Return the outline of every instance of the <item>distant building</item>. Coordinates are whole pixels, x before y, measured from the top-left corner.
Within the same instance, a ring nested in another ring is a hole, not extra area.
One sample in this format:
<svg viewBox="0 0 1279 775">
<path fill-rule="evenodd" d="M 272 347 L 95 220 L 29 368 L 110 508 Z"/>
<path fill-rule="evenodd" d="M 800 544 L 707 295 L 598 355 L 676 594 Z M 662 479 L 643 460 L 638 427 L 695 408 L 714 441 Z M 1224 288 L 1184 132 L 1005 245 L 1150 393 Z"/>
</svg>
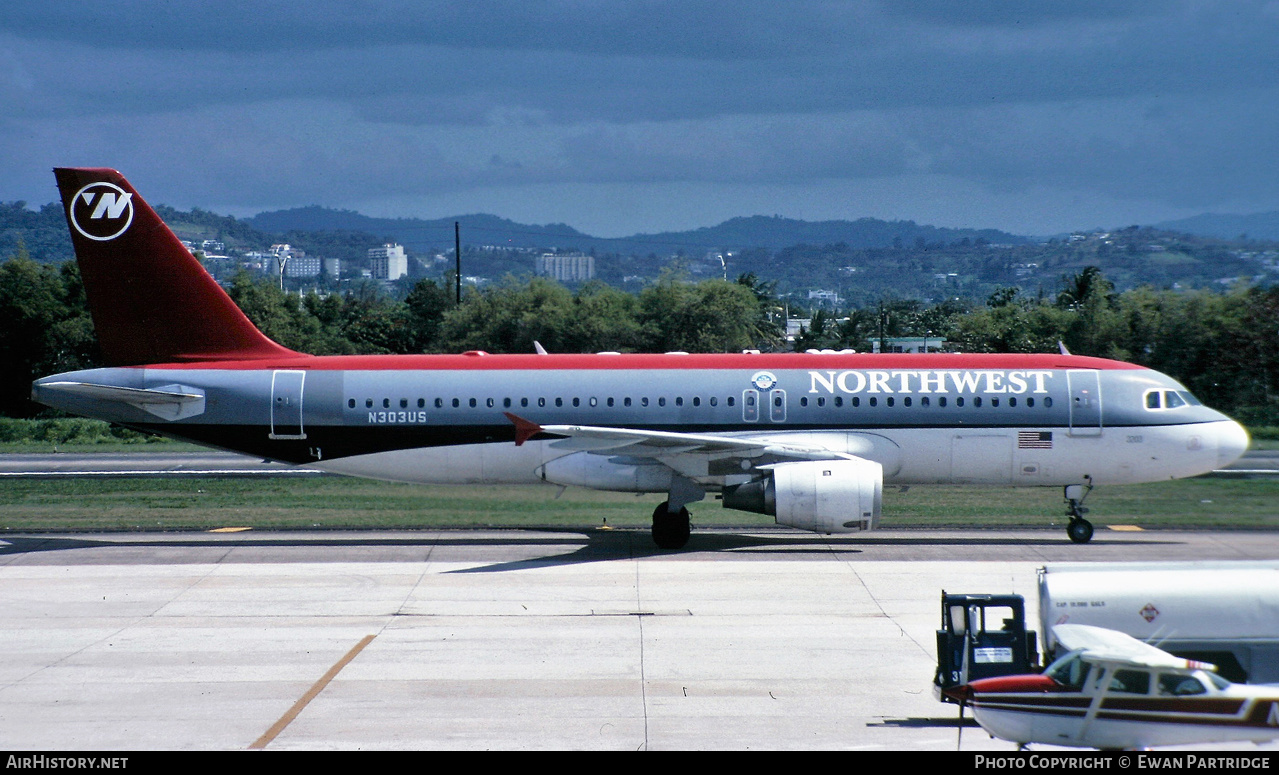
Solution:
<svg viewBox="0 0 1279 775">
<path fill-rule="evenodd" d="M 536 260 L 535 271 L 537 275 L 551 277 L 561 282 L 582 282 L 593 278 L 595 274 L 594 257 L 580 253 L 566 254 L 548 254 L 540 255 Z"/>
<path fill-rule="evenodd" d="M 320 274 L 322 263 L 321 258 L 302 255 L 294 255 L 289 258 L 284 268 L 284 277 L 289 278 L 313 278 Z"/>
<path fill-rule="evenodd" d="M 881 340 L 877 338 L 872 338 L 872 352 L 905 353 L 939 352 L 946 343 L 945 339 L 939 337 L 889 337 L 884 339 L 881 347 Z"/>
<path fill-rule="evenodd" d="M 826 290 L 814 290 L 808 292 L 808 297 L 809 301 L 815 301 L 819 304 L 828 305 L 833 309 L 838 307 L 842 300 L 836 291 Z"/>
<path fill-rule="evenodd" d="M 372 269 L 372 274 L 375 279 L 392 281 L 408 275 L 408 268 L 407 259 L 403 247 L 398 244 L 386 244 L 381 247 L 368 250 L 368 256 Z"/>
<path fill-rule="evenodd" d="M 294 249 L 290 244 L 274 244 L 269 251 L 269 258 L 264 261 L 264 270 L 276 275 L 283 275 L 287 277 L 295 277 L 300 275 L 291 274 L 291 264 L 301 261 L 306 258 L 305 252 L 299 249 Z"/>
<path fill-rule="evenodd" d="M 811 328 L 811 318 L 788 318 L 786 321 L 786 338 L 793 341 L 793 339 Z"/>
</svg>

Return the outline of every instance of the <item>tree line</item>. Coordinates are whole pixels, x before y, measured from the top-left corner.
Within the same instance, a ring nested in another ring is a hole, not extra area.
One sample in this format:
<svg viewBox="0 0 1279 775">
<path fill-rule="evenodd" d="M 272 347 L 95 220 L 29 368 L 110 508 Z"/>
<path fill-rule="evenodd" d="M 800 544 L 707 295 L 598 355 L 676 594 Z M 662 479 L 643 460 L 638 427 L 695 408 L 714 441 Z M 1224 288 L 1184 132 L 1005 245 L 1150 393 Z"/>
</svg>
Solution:
<svg viewBox="0 0 1279 775">
<path fill-rule="evenodd" d="M 459 305 L 452 290 L 427 279 L 416 282 L 402 300 L 386 295 L 375 283 L 358 284 L 344 293 L 286 294 L 272 281 L 242 273 L 229 283 L 228 293 L 262 331 L 285 347 L 316 354 L 460 352 L 532 353 L 538 343 L 551 352 L 732 352 L 744 350 L 869 349 L 878 338 L 924 335 L 946 341 L 946 349 L 964 352 L 1054 352 L 1064 344 L 1072 354 L 1108 357 L 1148 366 L 1178 378 L 1202 400 L 1253 426 L 1279 426 L 1279 289 L 1241 285 L 1223 290 L 1134 289 L 1119 293 L 1095 266 L 1075 274 L 1063 277 L 1059 293 L 1027 296 L 1017 287 L 1001 287 L 983 302 L 951 298 L 936 305 L 899 297 L 836 313 L 818 309 L 793 342 L 785 340 L 785 314 L 772 285 L 753 275 L 693 282 L 671 272 L 634 294 L 594 281 L 572 291 L 546 278 L 508 279 L 481 289 L 467 287 Z M 34 417 L 44 410 L 29 400 L 30 381 L 49 374 L 101 365 L 82 283 L 74 261 L 55 267 L 33 261 L 22 250 L 0 266 L 0 355 L 6 367 L 0 375 L 0 415 Z"/>
</svg>

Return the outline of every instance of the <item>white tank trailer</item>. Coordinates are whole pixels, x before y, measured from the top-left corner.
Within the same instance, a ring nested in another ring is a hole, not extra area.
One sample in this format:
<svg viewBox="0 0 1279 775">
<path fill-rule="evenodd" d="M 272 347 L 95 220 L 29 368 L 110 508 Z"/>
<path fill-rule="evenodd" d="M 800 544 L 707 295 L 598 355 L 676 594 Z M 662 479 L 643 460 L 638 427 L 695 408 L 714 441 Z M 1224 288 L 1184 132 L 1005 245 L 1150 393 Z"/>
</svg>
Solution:
<svg viewBox="0 0 1279 775">
<path fill-rule="evenodd" d="M 1246 561 L 1238 562 L 1148 563 L 1087 563 L 1046 565 L 1038 571 L 1040 630 L 1045 655 L 1053 655 L 1057 648 L 1051 632 L 1054 625 L 1065 623 L 1093 625 L 1120 631 L 1181 657 L 1210 662 L 1218 666 L 1220 674 L 1229 680 L 1254 684 L 1279 682 L 1279 561 Z"/>
</svg>

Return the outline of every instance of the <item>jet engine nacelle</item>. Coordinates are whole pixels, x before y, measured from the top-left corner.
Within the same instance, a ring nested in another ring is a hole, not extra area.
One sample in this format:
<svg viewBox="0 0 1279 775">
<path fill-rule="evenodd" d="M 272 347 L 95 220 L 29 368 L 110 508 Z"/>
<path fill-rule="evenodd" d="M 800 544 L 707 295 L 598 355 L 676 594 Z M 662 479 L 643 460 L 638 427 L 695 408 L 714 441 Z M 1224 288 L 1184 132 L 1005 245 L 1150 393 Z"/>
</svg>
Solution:
<svg viewBox="0 0 1279 775">
<path fill-rule="evenodd" d="M 877 528 L 881 512 L 883 469 L 878 462 L 857 458 L 840 460 L 783 463 L 770 466 L 768 476 L 724 490 L 723 507 L 776 516 L 777 523 L 822 533 L 851 532 Z"/>
</svg>

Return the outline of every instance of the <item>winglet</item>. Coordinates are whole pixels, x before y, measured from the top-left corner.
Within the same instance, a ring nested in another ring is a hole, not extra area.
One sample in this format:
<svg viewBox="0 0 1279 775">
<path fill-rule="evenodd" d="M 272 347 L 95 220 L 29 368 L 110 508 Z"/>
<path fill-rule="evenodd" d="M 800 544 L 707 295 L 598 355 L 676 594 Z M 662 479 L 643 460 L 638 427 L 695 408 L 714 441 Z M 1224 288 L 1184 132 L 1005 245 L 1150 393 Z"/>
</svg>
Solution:
<svg viewBox="0 0 1279 775">
<path fill-rule="evenodd" d="M 541 426 L 509 412 L 504 412 L 504 415 L 516 426 L 516 446 L 520 446 L 526 441 L 544 430 Z"/>
</svg>

